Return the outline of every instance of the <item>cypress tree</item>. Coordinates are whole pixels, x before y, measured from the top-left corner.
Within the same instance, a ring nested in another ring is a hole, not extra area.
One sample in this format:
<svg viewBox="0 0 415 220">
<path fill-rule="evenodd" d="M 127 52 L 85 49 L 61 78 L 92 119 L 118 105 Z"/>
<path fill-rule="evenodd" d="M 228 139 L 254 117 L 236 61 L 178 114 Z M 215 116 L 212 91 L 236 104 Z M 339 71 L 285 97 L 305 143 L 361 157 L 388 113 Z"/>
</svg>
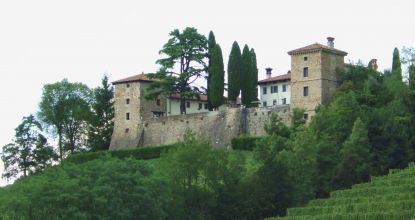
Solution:
<svg viewBox="0 0 415 220">
<path fill-rule="evenodd" d="M 228 100 L 232 102 L 236 102 L 236 100 L 240 93 L 241 85 L 240 87 L 241 69 L 241 51 L 239 46 L 237 42 L 235 41 L 232 46 L 228 62 L 227 73 L 228 71 Z"/>
<path fill-rule="evenodd" d="M 210 72 L 209 71 L 210 77 L 210 89 L 208 95 L 209 96 L 212 107 L 213 108 L 217 108 L 224 103 L 223 95 L 224 89 L 224 67 L 223 60 L 222 51 L 219 45 L 217 43 L 214 48 L 212 50 L 210 61 L 211 61 Z"/>
<path fill-rule="evenodd" d="M 395 46 L 393 54 L 392 71 L 392 75 L 394 75 L 398 78 L 396 79 L 400 79 L 401 82 L 402 80 L 402 75 L 401 62 L 399 52 L 399 51 Z"/>
<path fill-rule="evenodd" d="M 211 97 L 209 96 L 211 88 L 211 72 L 212 60 L 212 56 L 213 50 L 216 45 L 216 42 L 215 37 L 213 31 L 211 31 L 209 32 L 208 41 L 208 59 L 209 59 L 208 63 L 208 67 L 207 86 L 208 104 L 209 111 L 210 109 L 211 111 L 213 107 L 211 101 Z"/>
<path fill-rule="evenodd" d="M 252 69 L 252 63 L 251 54 L 248 46 L 246 44 L 243 49 L 241 61 L 242 72 L 241 77 L 241 94 L 242 104 L 243 104 L 248 107 L 251 106 L 252 98 L 253 94 L 252 83 L 253 79 L 252 72 L 251 67 Z"/>
<path fill-rule="evenodd" d="M 251 59 L 251 67 L 252 83 L 252 91 L 253 89 L 252 97 L 252 101 L 258 101 L 258 90 L 257 86 L 258 78 L 258 72 L 257 63 L 256 54 L 253 48 L 252 47 L 250 51 Z"/>
<path fill-rule="evenodd" d="M 414 89 L 415 91 L 415 64 L 413 64 L 409 66 L 409 89 L 413 91 Z"/>
</svg>

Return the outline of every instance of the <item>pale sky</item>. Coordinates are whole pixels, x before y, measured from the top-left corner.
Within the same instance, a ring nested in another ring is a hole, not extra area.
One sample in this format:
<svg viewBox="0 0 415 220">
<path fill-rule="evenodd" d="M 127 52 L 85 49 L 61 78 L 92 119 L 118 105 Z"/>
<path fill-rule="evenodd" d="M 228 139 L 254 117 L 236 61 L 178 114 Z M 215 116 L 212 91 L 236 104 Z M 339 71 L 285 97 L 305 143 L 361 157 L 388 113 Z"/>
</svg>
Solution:
<svg viewBox="0 0 415 220">
<path fill-rule="evenodd" d="M 217 42 L 221 45 L 226 66 L 232 42 L 237 40 L 241 47 L 246 44 L 255 49 L 260 73 L 259 78 L 264 78 L 265 67 L 273 67 L 273 74 L 285 74 L 290 68 L 290 58 L 287 51 L 318 42 L 326 45 L 326 37 L 330 36 L 335 37 L 335 47 L 348 52 L 347 60 L 356 61 L 360 59 L 366 63 L 373 58 L 377 58 L 380 70 L 391 67 L 393 47 L 415 46 L 414 10 L 415 1 L 392 0 L 366 1 L 357 0 L 339 1 L 317 0 L 310 1 L 302 0 L 278 1 L 274 0 L 240 1 L 211 0 L 207 1 L 183 0 L 167 1 L 153 0 L 149 1 L 129 0 L 110 1 L 98 0 L 82 0 L 61 1 L 57 0 L 15 1 L 2 0 L 0 4 L 0 99 L 2 103 L 0 110 L 0 147 L 10 142 L 14 135 L 14 129 L 21 121 L 22 117 L 36 112 L 43 85 L 67 78 L 71 81 L 80 81 L 92 87 L 98 86 L 104 73 L 108 74 L 111 81 L 143 72 L 151 72 L 157 69 L 155 62 L 159 57 L 158 52 L 167 40 L 169 32 L 176 28 L 182 29 L 187 26 L 196 27 L 200 33 L 207 35 L 210 30 L 214 31 Z M 0 186 L 6 183 L 0 180 Z"/>
</svg>

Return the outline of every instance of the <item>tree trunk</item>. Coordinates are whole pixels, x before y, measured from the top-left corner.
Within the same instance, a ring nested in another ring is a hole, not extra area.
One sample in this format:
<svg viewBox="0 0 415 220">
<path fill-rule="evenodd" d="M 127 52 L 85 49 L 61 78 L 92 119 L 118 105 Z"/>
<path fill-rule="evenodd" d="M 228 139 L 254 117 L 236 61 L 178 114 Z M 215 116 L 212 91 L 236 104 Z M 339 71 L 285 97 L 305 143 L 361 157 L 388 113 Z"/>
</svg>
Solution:
<svg viewBox="0 0 415 220">
<path fill-rule="evenodd" d="M 59 158 L 61 162 L 63 160 L 63 156 L 62 141 L 62 132 L 60 131 L 58 131 L 58 140 L 59 154 Z"/>
<path fill-rule="evenodd" d="M 185 114 L 186 114 L 186 101 L 185 99 L 181 97 L 180 100 L 180 111 L 182 115 Z"/>
</svg>

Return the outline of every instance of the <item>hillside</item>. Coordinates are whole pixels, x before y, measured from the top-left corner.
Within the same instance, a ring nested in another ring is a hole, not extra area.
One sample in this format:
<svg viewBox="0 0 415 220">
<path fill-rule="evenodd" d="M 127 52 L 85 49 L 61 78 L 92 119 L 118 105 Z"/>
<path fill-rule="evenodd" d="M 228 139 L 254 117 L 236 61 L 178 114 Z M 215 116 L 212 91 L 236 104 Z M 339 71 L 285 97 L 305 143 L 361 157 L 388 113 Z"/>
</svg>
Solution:
<svg viewBox="0 0 415 220">
<path fill-rule="evenodd" d="M 338 220 L 347 219 L 359 220 L 362 219 L 385 219 L 389 220 L 408 219 L 415 219 L 415 184 L 415 163 L 411 163 L 408 168 L 401 170 L 391 170 L 389 176 L 373 177 L 369 183 L 353 185 L 351 189 L 341 190 L 335 191 L 331 193 L 331 197 L 327 199 L 319 199 L 310 201 L 306 207 L 288 209 L 288 216 L 281 218 L 271 218 L 269 219 L 294 220 L 312 220 L 323 219 L 327 220 L 334 219 Z"/>
</svg>

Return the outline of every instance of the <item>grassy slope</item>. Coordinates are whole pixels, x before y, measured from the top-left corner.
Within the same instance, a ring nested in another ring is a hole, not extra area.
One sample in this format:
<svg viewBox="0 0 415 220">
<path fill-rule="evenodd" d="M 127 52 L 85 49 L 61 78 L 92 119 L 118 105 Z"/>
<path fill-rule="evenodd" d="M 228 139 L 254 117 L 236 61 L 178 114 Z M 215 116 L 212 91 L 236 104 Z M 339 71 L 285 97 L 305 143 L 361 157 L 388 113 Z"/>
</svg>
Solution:
<svg viewBox="0 0 415 220">
<path fill-rule="evenodd" d="M 288 210 L 288 216 L 283 218 L 272 218 L 270 219 L 293 220 L 312 220 L 323 219 L 327 220 L 334 219 L 339 220 L 346 219 L 350 220 L 373 219 L 379 220 L 384 219 L 391 220 L 400 219 L 404 220 L 411 219 L 415 219 L 415 164 L 411 163 L 409 167 L 403 170 L 392 170 L 388 176 L 373 177 L 370 183 L 356 184 L 350 189 L 335 191 L 331 193 L 331 197 L 327 199 L 319 199 L 311 201 L 306 207 L 292 208 Z"/>
</svg>

